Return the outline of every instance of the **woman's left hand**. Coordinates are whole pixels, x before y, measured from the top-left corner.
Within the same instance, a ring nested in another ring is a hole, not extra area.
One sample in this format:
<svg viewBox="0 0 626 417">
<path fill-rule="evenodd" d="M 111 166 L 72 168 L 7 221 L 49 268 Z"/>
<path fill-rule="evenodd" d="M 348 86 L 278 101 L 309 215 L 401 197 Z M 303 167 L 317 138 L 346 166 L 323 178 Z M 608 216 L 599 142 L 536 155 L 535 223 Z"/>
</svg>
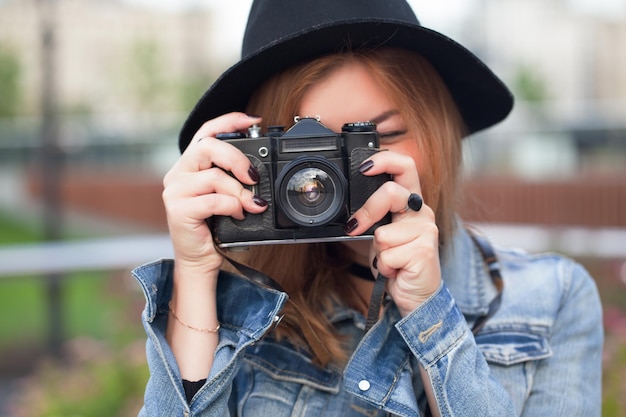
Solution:
<svg viewBox="0 0 626 417">
<path fill-rule="evenodd" d="M 346 229 L 352 237 L 364 232 L 388 213 L 392 212 L 392 222 L 379 227 L 375 230 L 370 252 L 370 261 L 376 277 L 376 271 L 388 278 L 387 291 L 394 301 L 403 317 L 409 314 L 437 291 L 441 283 L 441 274 L 439 258 L 439 233 L 433 210 L 425 203 L 419 211 L 406 210 L 409 197 L 413 192 L 422 196 L 419 178 L 414 160 L 408 156 L 391 151 L 378 152 L 367 160 L 374 164 L 362 173 L 368 176 L 386 173 L 393 175 L 393 180 L 383 184 L 349 220 Z M 361 167 L 368 167 L 371 163 L 366 161 Z"/>
</svg>

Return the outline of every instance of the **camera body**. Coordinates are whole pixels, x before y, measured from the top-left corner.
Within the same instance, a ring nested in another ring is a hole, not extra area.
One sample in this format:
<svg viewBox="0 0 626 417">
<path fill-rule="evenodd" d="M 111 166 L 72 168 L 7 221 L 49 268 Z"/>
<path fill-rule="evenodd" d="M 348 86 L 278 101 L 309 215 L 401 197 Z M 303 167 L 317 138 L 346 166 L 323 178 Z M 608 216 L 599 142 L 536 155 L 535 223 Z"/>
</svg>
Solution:
<svg viewBox="0 0 626 417">
<path fill-rule="evenodd" d="M 352 214 L 363 205 L 369 196 L 385 182 L 392 178 L 388 175 L 365 176 L 357 170 L 365 160 L 378 151 L 379 137 L 374 124 L 370 122 L 346 123 L 339 134 L 329 129 L 314 118 L 295 118 L 296 123 L 286 132 L 283 127 L 270 127 L 264 137 L 257 126 L 250 127 L 248 134 L 227 133 L 216 136 L 235 146 L 247 156 L 260 175 L 260 181 L 253 186 L 247 186 L 254 194 L 268 201 L 268 209 L 260 214 L 246 214 L 245 220 L 236 220 L 229 216 L 213 216 L 208 221 L 216 242 L 221 248 L 245 247 L 253 245 L 335 241 L 372 238 L 374 228 L 391 220 L 387 216 L 362 235 L 353 237 L 346 235 L 343 226 Z"/>
</svg>

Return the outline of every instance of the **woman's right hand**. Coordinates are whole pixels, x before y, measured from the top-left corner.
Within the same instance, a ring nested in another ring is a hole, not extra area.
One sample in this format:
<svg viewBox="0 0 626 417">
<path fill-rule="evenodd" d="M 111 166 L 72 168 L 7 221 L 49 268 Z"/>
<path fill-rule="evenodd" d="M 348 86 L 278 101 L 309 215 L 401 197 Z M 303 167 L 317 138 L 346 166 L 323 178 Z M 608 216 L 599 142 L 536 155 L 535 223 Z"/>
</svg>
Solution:
<svg viewBox="0 0 626 417">
<path fill-rule="evenodd" d="M 216 272 L 223 262 L 223 257 L 216 251 L 211 233 L 204 220 L 214 215 L 232 216 L 237 219 L 244 219 L 245 212 L 256 213 L 264 211 L 267 203 L 256 196 L 241 184 L 255 184 L 259 179 L 257 170 L 252 167 L 248 158 L 234 146 L 215 138 L 218 133 L 243 131 L 254 124 L 260 123 L 261 117 L 254 117 L 241 113 L 230 113 L 206 122 L 197 132 L 182 155 L 164 178 L 163 199 L 166 211 L 169 230 L 175 255 L 176 268 L 193 272 L 193 275 L 204 275 Z M 226 171 L 232 172 L 235 178 L 229 175 Z"/>
<path fill-rule="evenodd" d="M 182 155 L 165 177 L 163 196 L 175 260 L 172 294 L 170 305 L 171 312 L 166 337 L 176 358 L 182 378 L 191 381 L 197 381 L 208 377 L 219 338 L 217 331 L 219 327 L 216 298 L 217 275 L 224 259 L 213 244 L 213 238 L 205 220 L 214 215 L 232 216 L 237 219 L 244 219 L 245 212 L 256 213 L 264 211 L 263 201 L 254 196 L 243 184 L 254 184 L 258 179 L 258 172 L 252 168 L 249 160 L 239 149 L 214 137 L 219 133 L 242 131 L 262 120 L 257 117 L 251 117 L 241 113 L 231 113 L 206 122 L 196 133 Z"/>
</svg>

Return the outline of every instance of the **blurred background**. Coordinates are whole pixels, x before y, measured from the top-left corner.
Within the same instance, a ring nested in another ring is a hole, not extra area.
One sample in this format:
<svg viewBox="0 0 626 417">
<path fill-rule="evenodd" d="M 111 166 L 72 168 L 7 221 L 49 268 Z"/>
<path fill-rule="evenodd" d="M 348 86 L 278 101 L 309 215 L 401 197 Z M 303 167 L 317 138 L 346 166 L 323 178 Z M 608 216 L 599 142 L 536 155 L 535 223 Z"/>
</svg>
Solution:
<svg viewBox="0 0 626 417">
<path fill-rule="evenodd" d="M 250 1 L 48 0 L 0 0 L 0 416 L 134 416 L 139 410 L 147 377 L 140 314 L 145 300 L 129 271 L 143 262 L 171 255 L 161 198 L 161 178 L 178 157 L 177 131 L 196 100 L 220 73 L 236 61 Z M 421 23 L 455 38 L 482 58 L 513 89 L 517 99 L 513 114 L 501 124 L 466 141 L 466 191 L 462 217 L 478 225 L 498 244 L 517 246 L 533 251 L 560 251 L 584 264 L 593 275 L 600 290 L 605 312 L 605 331 L 603 416 L 626 416 L 626 266 L 626 8 L 624 0 L 412 0 Z"/>
</svg>

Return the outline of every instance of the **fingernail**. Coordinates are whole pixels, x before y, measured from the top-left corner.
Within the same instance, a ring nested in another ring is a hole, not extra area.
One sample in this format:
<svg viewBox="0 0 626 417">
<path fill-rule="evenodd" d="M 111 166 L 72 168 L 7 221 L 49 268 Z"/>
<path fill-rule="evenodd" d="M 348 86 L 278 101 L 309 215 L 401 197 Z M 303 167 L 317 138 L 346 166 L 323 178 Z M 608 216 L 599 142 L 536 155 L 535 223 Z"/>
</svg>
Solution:
<svg viewBox="0 0 626 417">
<path fill-rule="evenodd" d="M 367 160 L 361 164 L 358 169 L 360 173 L 364 173 L 368 171 L 374 166 L 374 162 L 371 160 Z"/>
<path fill-rule="evenodd" d="M 372 263 L 372 265 L 374 269 L 378 269 L 377 266 L 377 257 L 374 257 Z"/>
<path fill-rule="evenodd" d="M 254 197 L 253 195 L 252 201 L 258 206 L 262 207 L 266 207 L 268 204 L 268 202 L 264 199 L 260 197 L 255 195 Z"/>
<path fill-rule="evenodd" d="M 251 118 L 255 119 L 260 118 L 262 117 L 260 115 L 252 114 L 247 114 L 248 117 Z"/>
<path fill-rule="evenodd" d="M 349 233 L 355 230 L 358 226 L 358 221 L 356 218 L 352 218 L 345 224 L 343 228 L 346 233 Z"/>
<path fill-rule="evenodd" d="M 250 166 L 248 170 L 248 174 L 252 181 L 257 182 L 259 182 L 260 178 L 260 175 L 258 171 L 255 166 Z"/>
</svg>

